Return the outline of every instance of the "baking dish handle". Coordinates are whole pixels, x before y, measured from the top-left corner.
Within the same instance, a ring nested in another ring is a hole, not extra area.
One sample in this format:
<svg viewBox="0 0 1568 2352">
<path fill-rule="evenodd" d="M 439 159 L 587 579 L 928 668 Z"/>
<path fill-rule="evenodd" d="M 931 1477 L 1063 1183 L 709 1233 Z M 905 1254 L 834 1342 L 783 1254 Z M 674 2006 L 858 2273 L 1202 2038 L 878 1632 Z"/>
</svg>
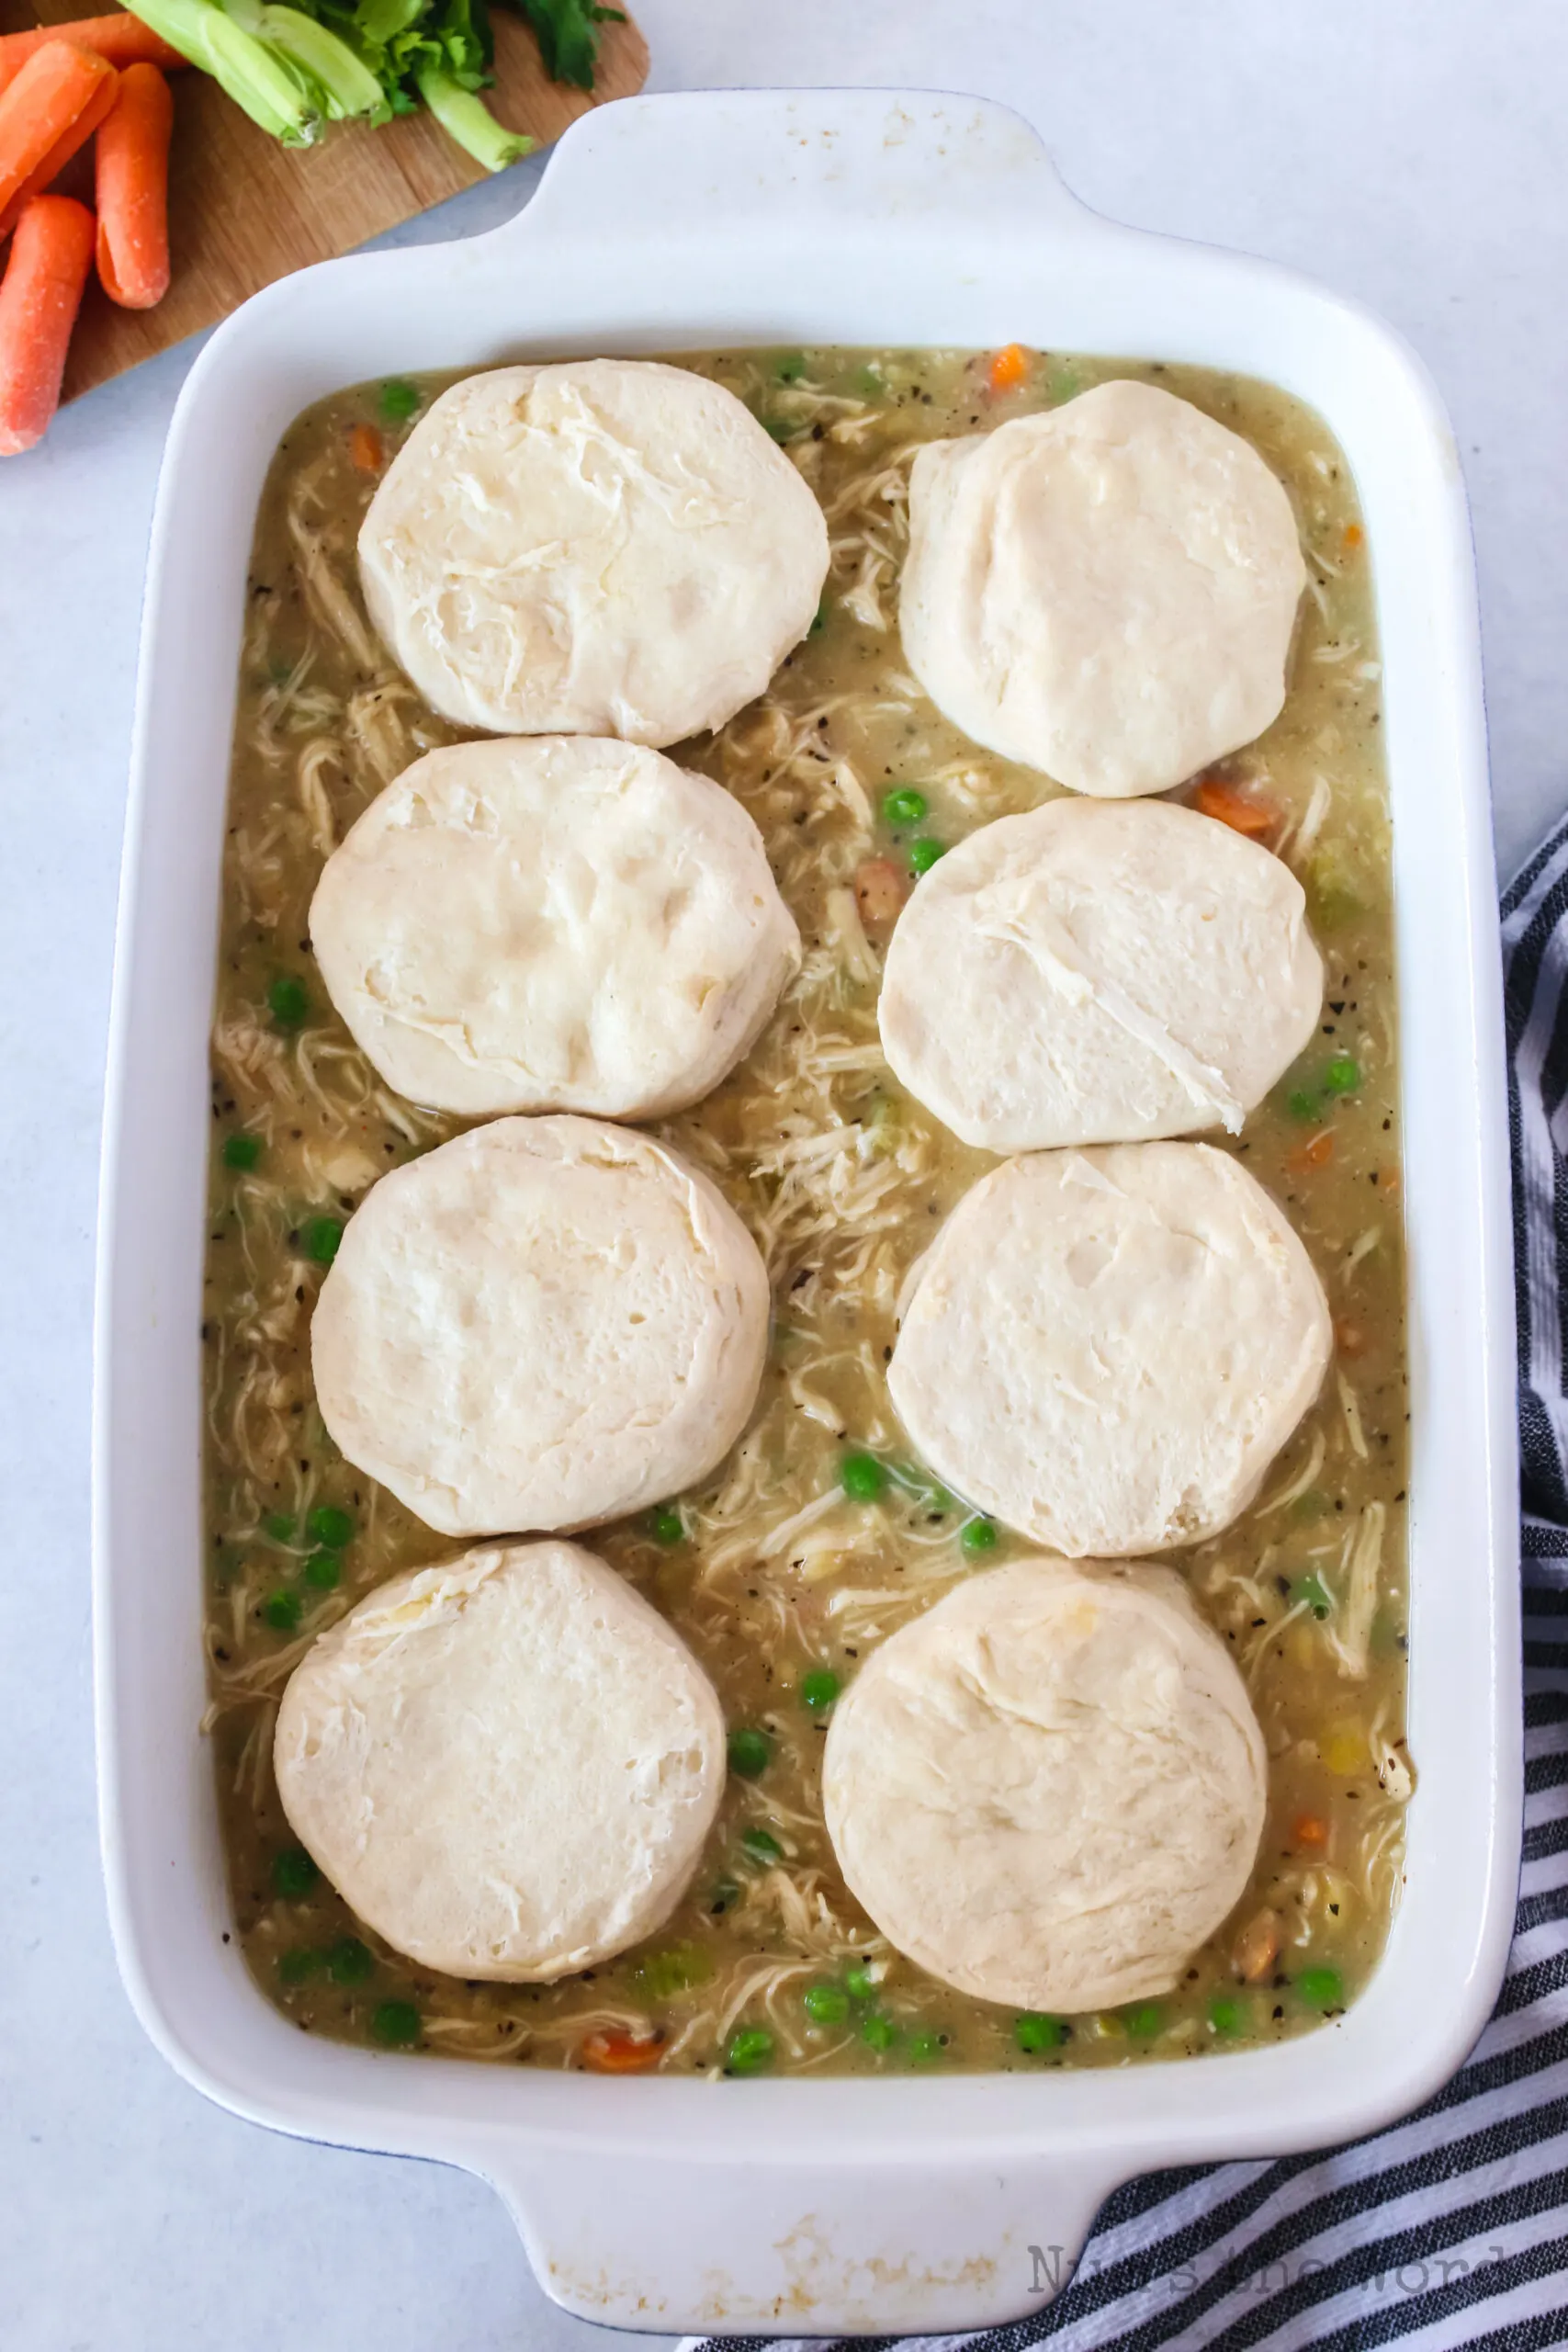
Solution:
<svg viewBox="0 0 1568 2352">
<path fill-rule="evenodd" d="M 1096 2211 L 1120 2177 L 1109 2157 L 1085 2160 L 870 2157 L 852 2166 L 835 2159 L 828 2134 L 818 2162 L 784 2164 L 764 2159 L 768 2125 L 760 2118 L 757 2159 L 720 2162 L 674 2143 L 659 2154 L 505 2154 L 482 2165 L 515 2219 L 534 2271 L 549 2298 L 579 2316 L 620 2329 L 738 2335 L 933 2334 L 988 2327 L 1041 2309 L 1074 2278 Z"/>
<path fill-rule="evenodd" d="M 1034 130 L 1010 107 L 978 97 L 904 91 L 761 91 L 674 93 L 613 102 L 581 118 L 557 144 L 535 199 L 493 236 L 571 242 L 585 235 L 640 245 L 712 234 L 716 214 L 728 232 L 743 227 L 750 239 L 773 230 L 795 240 L 819 224 L 823 271 L 834 268 L 834 222 L 880 218 L 891 236 L 910 232 L 929 250 L 933 236 L 963 245 L 1026 220 L 1059 235 L 1092 231 L 1096 218 L 1068 192 Z"/>
</svg>

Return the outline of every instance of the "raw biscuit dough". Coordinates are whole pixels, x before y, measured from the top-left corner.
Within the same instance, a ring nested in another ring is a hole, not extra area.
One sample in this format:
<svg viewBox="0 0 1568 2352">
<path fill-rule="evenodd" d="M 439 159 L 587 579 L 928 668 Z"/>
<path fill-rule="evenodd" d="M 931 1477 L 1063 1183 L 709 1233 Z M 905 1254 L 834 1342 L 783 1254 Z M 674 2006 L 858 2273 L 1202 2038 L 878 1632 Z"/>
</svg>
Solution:
<svg viewBox="0 0 1568 2352">
<path fill-rule="evenodd" d="M 434 1529 L 456 1535 L 585 1528 L 643 1508 L 705 1476 L 742 1431 L 757 1396 L 767 1344 L 770 1292 L 761 1255 L 739 1219 L 705 1176 L 647 1136 L 596 1120 L 562 1116 L 503 1119 L 464 1135 L 380 1179 L 348 1224 L 315 1307 L 310 1338 L 317 1404 L 340 1451 Z"/>
<path fill-rule="evenodd" d="M 826 521 L 800 474 L 732 392 L 688 370 L 649 361 L 598 359 L 499 369 L 464 379 L 435 400 L 389 468 L 367 512 L 358 540 L 361 582 L 371 620 L 423 696 L 448 719 L 497 733 L 578 732 L 662 746 L 721 724 L 763 690 L 784 656 L 806 635 L 818 605 L 829 560 Z"/>
<path fill-rule="evenodd" d="M 728 791 L 648 749 L 609 740 L 559 736 L 469 743 L 427 753 L 380 793 L 325 865 L 310 909 L 310 942 L 333 1001 L 361 1046 L 393 1090 L 416 1102 L 462 1114 L 569 1110 L 631 1120 L 661 1117 L 703 1097 L 751 1046 L 799 959 L 798 933 L 773 882 L 755 823 Z"/>
<path fill-rule="evenodd" d="M 594 1555 L 570 1542 L 547 1541 L 467 1553 L 462 1558 L 392 1577 L 314 1643 L 286 1688 L 274 1739 L 276 1782 L 290 1826 L 359 1918 L 411 1960 L 460 1977 L 547 1982 L 610 1957 L 659 1928 L 679 1899 L 696 1864 L 725 1785 L 725 1726 L 709 1679 L 670 1624 Z"/>
<path fill-rule="evenodd" d="M 1206 816 L 1159 801 L 1117 804 L 1063 798 L 980 828 L 925 876 L 892 934 L 878 1009 L 883 1046 L 895 1075 L 965 1143 L 998 1152 L 1166 1137 L 1221 1125 L 1233 1134 L 1314 1035 L 1322 1002 L 1323 964 L 1306 925 L 1303 888 L 1279 857 Z"/>
<path fill-rule="evenodd" d="M 1099 2009 L 1169 1992 L 1194 1950 L 1219 1927 L 1245 1892 L 1264 1824 L 1266 1751 L 1242 1681 L 1223 1644 L 1197 1616 L 1178 1577 L 1163 1567 L 1030 1558 L 970 1578 L 883 1645 L 838 1703 L 826 1742 L 823 1803 L 832 1844 L 851 1890 L 896 1948 L 947 1984 L 980 1998 L 1056 2014 Z"/>
<path fill-rule="evenodd" d="M 1014 419 L 986 435 L 927 444 L 915 458 L 910 482 L 910 543 L 901 587 L 900 627 L 908 664 L 939 709 L 975 741 L 1083 793 L 1115 798 L 1164 791 L 1260 734 L 1283 707 L 1288 652 L 1306 574 L 1292 510 L 1282 485 L 1249 444 L 1188 402 L 1150 385 L 1113 379 L 1054 410 Z"/>
<path fill-rule="evenodd" d="M 1005 1162 L 966 1193 L 906 1281 L 888 1391 L 912 1442 L 943 1483 L 1005 1523 L 1066 1556 L 1130 1556 L 1199 1543 L 1230 1524 L 1254 1498 L 1269 1466 L 1317 1395 L 1331 1355 L 1332 1324 L 1321 1281 L 1280 1207 L 1232 1155 L 1198 1143 L 1156 1143 L 1034 1154 Z"/>
</svg>

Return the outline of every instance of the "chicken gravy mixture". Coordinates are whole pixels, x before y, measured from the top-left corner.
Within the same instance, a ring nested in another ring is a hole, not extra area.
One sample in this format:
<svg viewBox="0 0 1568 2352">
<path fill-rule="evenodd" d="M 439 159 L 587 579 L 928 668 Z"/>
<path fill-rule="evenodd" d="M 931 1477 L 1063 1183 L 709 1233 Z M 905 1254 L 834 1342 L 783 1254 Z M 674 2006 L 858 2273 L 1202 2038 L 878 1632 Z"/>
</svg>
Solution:
<svg viewBox="0 0 1568 2352">
<path fill-rule="evenodd" d="M 322 862 L 378 790 L 421 752 L 462 736 L 423 703 L 373 636 L 358 595 L 354 539 L 385 464 L 446 379 L 367 385 L 319 402 L 290 429 L 270 470 L 254 539 L 233 761 L 217 1008 L 206 1301 L 209 1710 L 238 1933 L 259 1984 L 304 2030 L 506 2063 L 743 2072 L 1112 2064 L 1257 2044 L 1312 2029 L 1356 1996 L 1382 1949 L 1401 1881 L 1403 1810 L 1413 1782 L 1404 1736 L 1406 1407 L 1389 834 L 1368 552 L 1346 463 L 1314 415 L 1268 386 L 1206 371 L 1037 354 L 994 372 L 985 354 L 828 351 L 703 354 L 682 363 L 730 387 L 788 451 L 827 514 L 834 560 L 818 622 L 758 703 L 672 756 L 728 786 L 753 816 L 806 946 L 805 966 L 753 1052 L 703 1103 L 657 1130 L 715 1179 L 757 1238 L 773 1284 L 771 1362 L 750 1430 L 708 1487 L 586 1539 L 674 1623 L 713 1678 L 730 1724 L 730 1783 L 701 1868 L 669 1926 L 647 1945 L 549 1987 L 465 1983 L 409 1964 L 356 1921 L 291 1836 L 274 1787 L 269 1754 L 280 1690 L 314 1636 L 391 1573 L 456 1552 L 336 1453 L 311 1396 L 310 1309 L 345 1221 L 375 1180 L 460 1128 L 389 1093 L 350 1039 L 313 969 L 306 915 Z M 1167 1998 L 1111 2014 L 1023 2018 L 946 1989 L 890 1950 L 844 1890 L 821 1819 L 820 1754 L 835 1696 L 881 1640 L 970 1574 L 1025 1548 L 938 1487 L 902 1441 L 883 1383 L 902 1275 L 991 1156 L 964 1148 L 889 1079 L 877 1043 L 879 958 L 901 900 L 944 845 L 1055 793 L 1039 775 L 980 751 L 938 716 L 904 671 L 896 620 L 910 458 L 919 444 L 1057 403 L 1113 375 L 1158 382 L 1252 441 L 1289 489 L 1310 571 L 1284 713 L 1263 738 L 1177 797 L 1236 809 L 1300 875 L 1327 971 L 1320 1035 L 1236 1139 L 1213 1135 L 1281 1200 L 1328 1290 L 1337 1351 L 1324 1389 L 1248 1511 L 1219 1538 L 1170 1557 L 1245 1675 L 1270 1754 L 1269 1816 L 1247 1896 Z"/>
</svg>

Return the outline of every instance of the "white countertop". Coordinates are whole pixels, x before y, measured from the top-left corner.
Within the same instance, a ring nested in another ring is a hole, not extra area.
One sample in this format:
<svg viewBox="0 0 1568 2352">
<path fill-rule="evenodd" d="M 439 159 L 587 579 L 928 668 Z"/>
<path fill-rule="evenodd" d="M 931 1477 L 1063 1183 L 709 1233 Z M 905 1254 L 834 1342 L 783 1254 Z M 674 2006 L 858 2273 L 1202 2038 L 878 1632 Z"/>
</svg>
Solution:
<svg viewBox="0 0 1568 2352">
<path fill-rule="evenodd" d="M 0 1646 L 0 2339 L 11 2352 L 362 2352 L 588 2349 L 613 2340 L 544 2304 L 497 2199 L 463 2175 L 289 2143 L 228 2118 L 182 2086 L 141 2038 L 118 1983 L 107 1938 L 96 1855 L 89 1679 L 87 1437 L 91 1270 L 102 1067 L 141 571 L 160 447 L 191 345 L 67 411 L 40 450 L 0 467 L 0 803 L 7 828 L 0 946 L 0 1246 L 8 1260 L 0 1435 L 6 1507 Z M 1499 864 L 1508 871 L 1568 797 L 1568 29 L 1559 0 L 1382 0 L 1260 6 L 1258 0 L 640 0 L 657 89 L 719 85 L 916 83 L 1004 97 L 1042 129 L 1072 187 L 1111 216 L 1280 258 L 1368 302 L 1404 332 L 1435 374 L 1454 419 L 1474 506 L 1485 628 Z M 537 172 L 527 164 L 420 224 L 421 236 L 471 233 L 525 201 Z"/>
</svg>

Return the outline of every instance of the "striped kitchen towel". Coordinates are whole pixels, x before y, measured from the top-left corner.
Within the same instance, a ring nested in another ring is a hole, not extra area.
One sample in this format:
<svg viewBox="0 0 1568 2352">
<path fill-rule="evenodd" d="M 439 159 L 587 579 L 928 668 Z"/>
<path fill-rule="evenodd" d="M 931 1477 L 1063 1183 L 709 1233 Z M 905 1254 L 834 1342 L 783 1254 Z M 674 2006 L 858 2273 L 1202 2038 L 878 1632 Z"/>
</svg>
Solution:
<svg viewBox="0 0 1568 2352">
<path fill-rule="evenodd" d="M 985 2334 L 919 2340 L 921 2352 L 1021 2352 L 1037 2345 L 1068 2352 L 1355 2352 L 1394 2343 L 1406 2352 L 1517 2352 L 1568 2344 L 1568 820 L 1526 865 L 1503 899 L 1517 1304 L 1525 1596 L 1526 1804 L 1522 1877 L 1510 1967 L 1493 2018 L 1469 2062 L 1441 2093 L 1411 2118 L 1362 2143 L 1325 2153 L 1164 2174 L 1128 2183 L 1106 2202 L 1071 2284 L 1040 2314 Z M 690 2339 L 682 2352 L 741 2352 L 738 2339 Z"/>
</svg>

